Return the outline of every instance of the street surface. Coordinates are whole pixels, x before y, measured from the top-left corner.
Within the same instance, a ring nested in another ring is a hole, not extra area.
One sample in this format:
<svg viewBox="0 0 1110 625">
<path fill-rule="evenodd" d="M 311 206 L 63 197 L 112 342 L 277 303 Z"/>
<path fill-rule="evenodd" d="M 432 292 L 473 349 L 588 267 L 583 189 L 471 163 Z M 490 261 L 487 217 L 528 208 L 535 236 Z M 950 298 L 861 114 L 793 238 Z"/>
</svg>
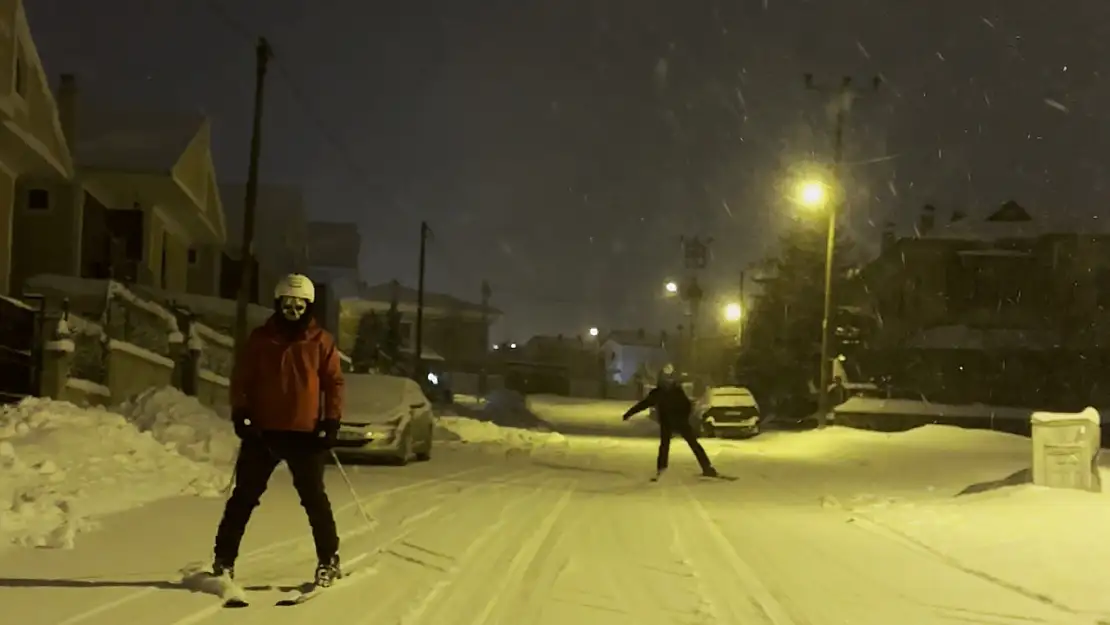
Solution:
<svg viewBox="0 0 1110 625">
<path fill-rule="evenodd" d="M 955 461 L 925 482 L 900 477 L 888 462 L 880 472 L 861 462 L 825 462 L 811 444 L 804 455 L 795 438 L 812 434 L 775 433 L 750 441 L 707 441 L 707 447 L 721 471 L 739 477 L 735 482 L 699 480 L 690 451 L 678 440 L 672 447 L 672 470 L 661 484 L 647 482 L 654 466 L 655 440 L 626 436 L 569 436 L 567 446 L 520 455 L 473 448 L 439 449 L 431 462 L 403 467 L 347 466 L 361 499 L 378 526 L 369 528 L 336 470 L 331 471 L 329 485 L 347 561 L 360 557 L 375 573 L 296 608 L 272 608 L 281 588 L 307 580 L 314 564 L 308 528 L 285 473 L 278 473 L 249 527 L 238 569 L 239 580 L 249 588 L 272 587 L 251 593 L 251 608 L 223 610 L 215 597 L 181 588 L 177 571 L 191 562 L 207 561 L 222 501 L 191 498 L 172 499 L 104 519 L 102 530 L 82 536 L 76 550 L 11 550 L 0 556 L 0 599 L 5 621 L 22 625 L 181 625 L 330 623 L 337 625 L 657 625 L 668 624 L 765 625 L 1071 624 L 1094 624 L 1098 619 L 1033 592 L 995 579 L 860 517 L 835 502 L 862 492 L 925 492 L 929 483 L 987 478 Z"/>
</svg>

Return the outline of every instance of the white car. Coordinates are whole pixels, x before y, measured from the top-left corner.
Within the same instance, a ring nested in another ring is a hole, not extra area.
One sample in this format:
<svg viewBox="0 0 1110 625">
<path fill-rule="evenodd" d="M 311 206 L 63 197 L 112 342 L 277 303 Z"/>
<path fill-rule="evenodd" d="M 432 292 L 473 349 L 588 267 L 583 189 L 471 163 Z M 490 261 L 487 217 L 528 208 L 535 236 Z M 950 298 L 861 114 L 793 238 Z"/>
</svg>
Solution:
<svg viewBox="0 0 1110 625">
<path fill-rule="evenodd" d="M 402 466 L 412 460 L 426 461 L 431 458 L 436 419 L 429 401 L 415 381 L 403 377 L 374 374 L 346 374 L 345 379 L 345 408 L 334 451 L 341 458 L 387 458 Z"/>
<path fill-rule="evenodd" d="M 750 391 L 745 387 L 709 387 L 695 404 L 693 415 L 695 430 L 708 437 L 739 437 L 746 438 L 758 435 L 760 431 L 760 412 L 758 404 Z"/>
</svg>

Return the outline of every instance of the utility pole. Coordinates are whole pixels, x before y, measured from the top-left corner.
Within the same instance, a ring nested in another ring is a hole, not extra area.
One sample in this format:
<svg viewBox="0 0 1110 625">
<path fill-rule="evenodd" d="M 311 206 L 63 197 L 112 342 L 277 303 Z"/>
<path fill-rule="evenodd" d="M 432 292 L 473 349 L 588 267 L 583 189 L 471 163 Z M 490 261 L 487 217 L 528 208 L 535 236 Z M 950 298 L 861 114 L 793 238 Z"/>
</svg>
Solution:
<svg viewBox="0 0 1110 625">
<path fill-rule="evenodd" d="M 695 370 L 697 351 L 697 324 L 701 309 L 701 304 L 704 297 L 704 292 L 698 281 L 698 273 L 707 267 L 709 258 L 709 246 L 714 239 L 708 237 L 703 239 L 697 236 L 680 238 L 683 246 L 684 265 L 688 273 L 686 281 L 680 288 L 680 295 L 689 307 L 690 325 L 689 344 L 687 370 Z"/>
<path fill-rule="evenodd" d="M 417 306 L 416 317 L 414 357 L 414 377 L 418 382 L 422 380 L 423 374 L 423 319 L 425 288 L 426 244 L 431 232 L 427 222 L 422 221 L 420 225 L 420 237 L 418 271 Z"/>
<path fill-rule="evenodd" d="M 488 391 L 488 378 L 489 352 L 490 348 L 489 339 L 489 303 L 492 293 L 489 283 L 483 279 L 481 286 L 482 319 L 483 325 L 483 339 L 485 344 L 482 353 L 482 360 L 479 364 L 478 389 L 480 399 L 484 397 Z"/>
<path fill-rule="evenodd" d="M 824 295 L 821 336 L 818 420 L 818 428 L 826 428 L 830 404 L 829 385 L 831 381 L 831 340 L 830 321 L 832 317 L 834 256 L 837 217 L 838 219 L 837 200 L 828 201 L 827 210 L 828 218 L 824 277 Z M 836 103 L 833 155 L 834 175 L 838 181 L 842 180 L 843 144 L 843 133 L 846 114 L 853 101 L 863 95 L 855 89 L 850 76 L 843 77 L 839 85 L 829 88 L 815 85 L 812 74 L 806 73 L 804 77 L 806 89 L 836 96 Z M 880 77 L 876 76 L 871 79 L 872 90 L 878 90 L 882 82 Z M 834 194 L 835 198 L 839 199 L 839 194 Z"/>
<path fill-rule="evenodd" d="M 743 335 L 744 327 L 748 314 L 748 310 L 745 296 L 746 270 L 741 270 L 739 274 L 739 291 L 738 295 L 740 310 L 740 319 L 738 320 L 737 337 L 737 342 L 742 348 L 743 344 Z"/>
<path fill-rule="evenodd" d="M 240 277 L 237 297 L 234 333 L 235 347 L 237 354 L 241 353 L 247 339 L 247 314 L 251 297 L 250 293 L 255 279 L 253 246 L 261 141 L 265 78 L 269 61 L 272 57 L 272 50 L 268 42 L 264 37 L 259 37 L 256 47 L 256 77 L 252 131 L 244 206 L 242 232 L 242 242 L 240 252 Z"/>
</svg>

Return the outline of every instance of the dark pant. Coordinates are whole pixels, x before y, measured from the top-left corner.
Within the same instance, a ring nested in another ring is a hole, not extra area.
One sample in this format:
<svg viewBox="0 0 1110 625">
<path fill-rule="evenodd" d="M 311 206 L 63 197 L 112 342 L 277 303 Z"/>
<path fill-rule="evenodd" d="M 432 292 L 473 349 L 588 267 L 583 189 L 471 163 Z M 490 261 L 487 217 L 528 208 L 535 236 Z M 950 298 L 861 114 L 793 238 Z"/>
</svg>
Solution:
<svg viewBox="0 0 1110 625">
<path fill-rule="evenodd" d="M 258 438 L 245 440 L 241 445 L 235 469 L 235 487 L 226 504 L 215 541 L 215 557 L 219 561 L 230 565 L 237 558 L 242 538 L 251 515 L 267 488 L 269 479 L 279 463 L 285 461 L 292 475 L 293 483 L 310 523 L 318 559 L 327 561 L 337 554 L 339 540 L 332 510 L 324 485 L 325 453 L 310 437 L 292 433 L 274 433 Z"/>
<path fill-rule="evenodd" d="M 668 466 L 671 438 L 676 434 L 680 435 L 686 442 L 695 456 L 703 472 L 709 470 L 712 465 L 704 449 L 696 437 L 690 424 L 687 420 L 672 420 L 660 419 L 660 440 L 657 461 L 657 471 L 664 471 Z"/>
</svg>

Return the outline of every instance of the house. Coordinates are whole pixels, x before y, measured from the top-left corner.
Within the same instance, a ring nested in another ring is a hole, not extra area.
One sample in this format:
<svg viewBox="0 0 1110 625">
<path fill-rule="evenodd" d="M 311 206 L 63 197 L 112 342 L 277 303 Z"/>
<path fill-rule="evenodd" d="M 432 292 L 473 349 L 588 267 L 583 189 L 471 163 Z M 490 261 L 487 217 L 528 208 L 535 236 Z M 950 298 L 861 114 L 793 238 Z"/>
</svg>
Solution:
<svg viewBox="0 0 1110 625">
<path fill-rule="evenodd" d="M 618 330 L 610 332 L 601 343 L 601 350 L 606 353 L 613 379 L 622 384 L 629 384 L 638 372 L 654 372 L 671 360 L 667 350 L 667 332 L 648 334 L 642 329 L 630 331 L 626 330 Z"/>
<path fill-rule="evenodd" d="M 40 244 L 37 261 L 43 270 L 77 274 L 80 264 L 80 194 L 74 192 L 71 182 L 74 172 L 71 151 L 66 142 L 56 101 L 51 91 L 29 28 L 22 2 L 14 0 L 0 3 L 0 29 L 5 35 L 0 42 L 0 294 L 16 294 L 21 290 L 15 279 L 17 271 L 27 272 L 33 242 Z M 35 221 L 43 235 L 32 240 L 27 239 L 27 221 Z M 49 249 L 51 254 L 42 254 L 42 249 Z"/>
<path fill-rule="evenodd" d="M 503 314 L 498 309 L 469 302 L 447 294 L 424 292 L 423 347 L 434 352 L 451 364 L 461 363 L 466 364 L 483 362 L 489 351 L 489 327 Z M 418 292 L 414 289 L 393 282 L 370 286 L 362 285 L 356 297 L 344 297 L 339 300 L 339 343 L 342 350 L 352 353 L 362 316 L 372 313 L 384 316 L 395 299 L 401 317 L 400 330 L 402 349 L 412 349 L 416 340 L 416 317 Z"/>
<path fill-rule="evenodd" d="M 1073 223 L 1054 213 L 1039 214 L 1011 200 L 979 217 L 956 211 L 942 224 L 936 208 L 927 205 L 921 212 L 914 237 L 897 238 L 887 231 L 880 255 L 860 272 L 862 287 L 855 292 L 866 295 L 858 301 L 880 320 L 869 340 L 869 353 L 885 363 L 881 366 L 933 401 L 979 401 L 1040 407 L 1096 404 L 1093 395 L 1110 391 L 1100 362 L 1110 363 L 1110 237 L 1093 223 Z"/>
<path fill-rule="evenodd" d="M 537 335 L 532 337 L 515 351 L 502 353 L 503 357 L 544 367 L 559 367 L 570 378 L 586 378 L 597 380 L 608 361 L 604 353 L 599 350 L 595 338 L 585 339 L 579 335 L 574 337 Z"/>
<path fill-rule="evenodd" d="M 16 237 L 13 246 L 13 279 L 17 284 L 39 274 L 59 274 L 94 279 L 111 278 L 121 282 L 173 292 L 217 293 L 218 251 L 226 241 L 226 228 L 210 149 L 212 128 L 204 115 L 103 110 L 80 103 L 77 81 L 73 75 L 62 75 L 57 98 L 62 127 L 76 165 L 76 175 L 67 187 L 29 186 L 26 191 L 27 206 L 17 212 L 15 222 Z M 69 234 L 69 245 L 57 244 L 58 232 Z M 50 248 L 65 257 L 63 262 L 41 251 Z"/>
<path fill-rule="evenodd" d="M 274 286 L 280 278 L 291 273 L 306 273 L 308 269 L 308 239 L 305 202 L 301 189 L 291 185 L 261 184 L 257 188 L 256 211 L 256 225 L 253 239 L 254 261 L 251 301 L 266 307 L 270 306 Z M 227 226 L 227 241 L 220 253 L 219 284 L 219 297 L 226 299 L 237 299 L 242 267 L 240 259 L 246 188 L 246 184 L 220 184 L 220 190 Z"/>
</svg>

